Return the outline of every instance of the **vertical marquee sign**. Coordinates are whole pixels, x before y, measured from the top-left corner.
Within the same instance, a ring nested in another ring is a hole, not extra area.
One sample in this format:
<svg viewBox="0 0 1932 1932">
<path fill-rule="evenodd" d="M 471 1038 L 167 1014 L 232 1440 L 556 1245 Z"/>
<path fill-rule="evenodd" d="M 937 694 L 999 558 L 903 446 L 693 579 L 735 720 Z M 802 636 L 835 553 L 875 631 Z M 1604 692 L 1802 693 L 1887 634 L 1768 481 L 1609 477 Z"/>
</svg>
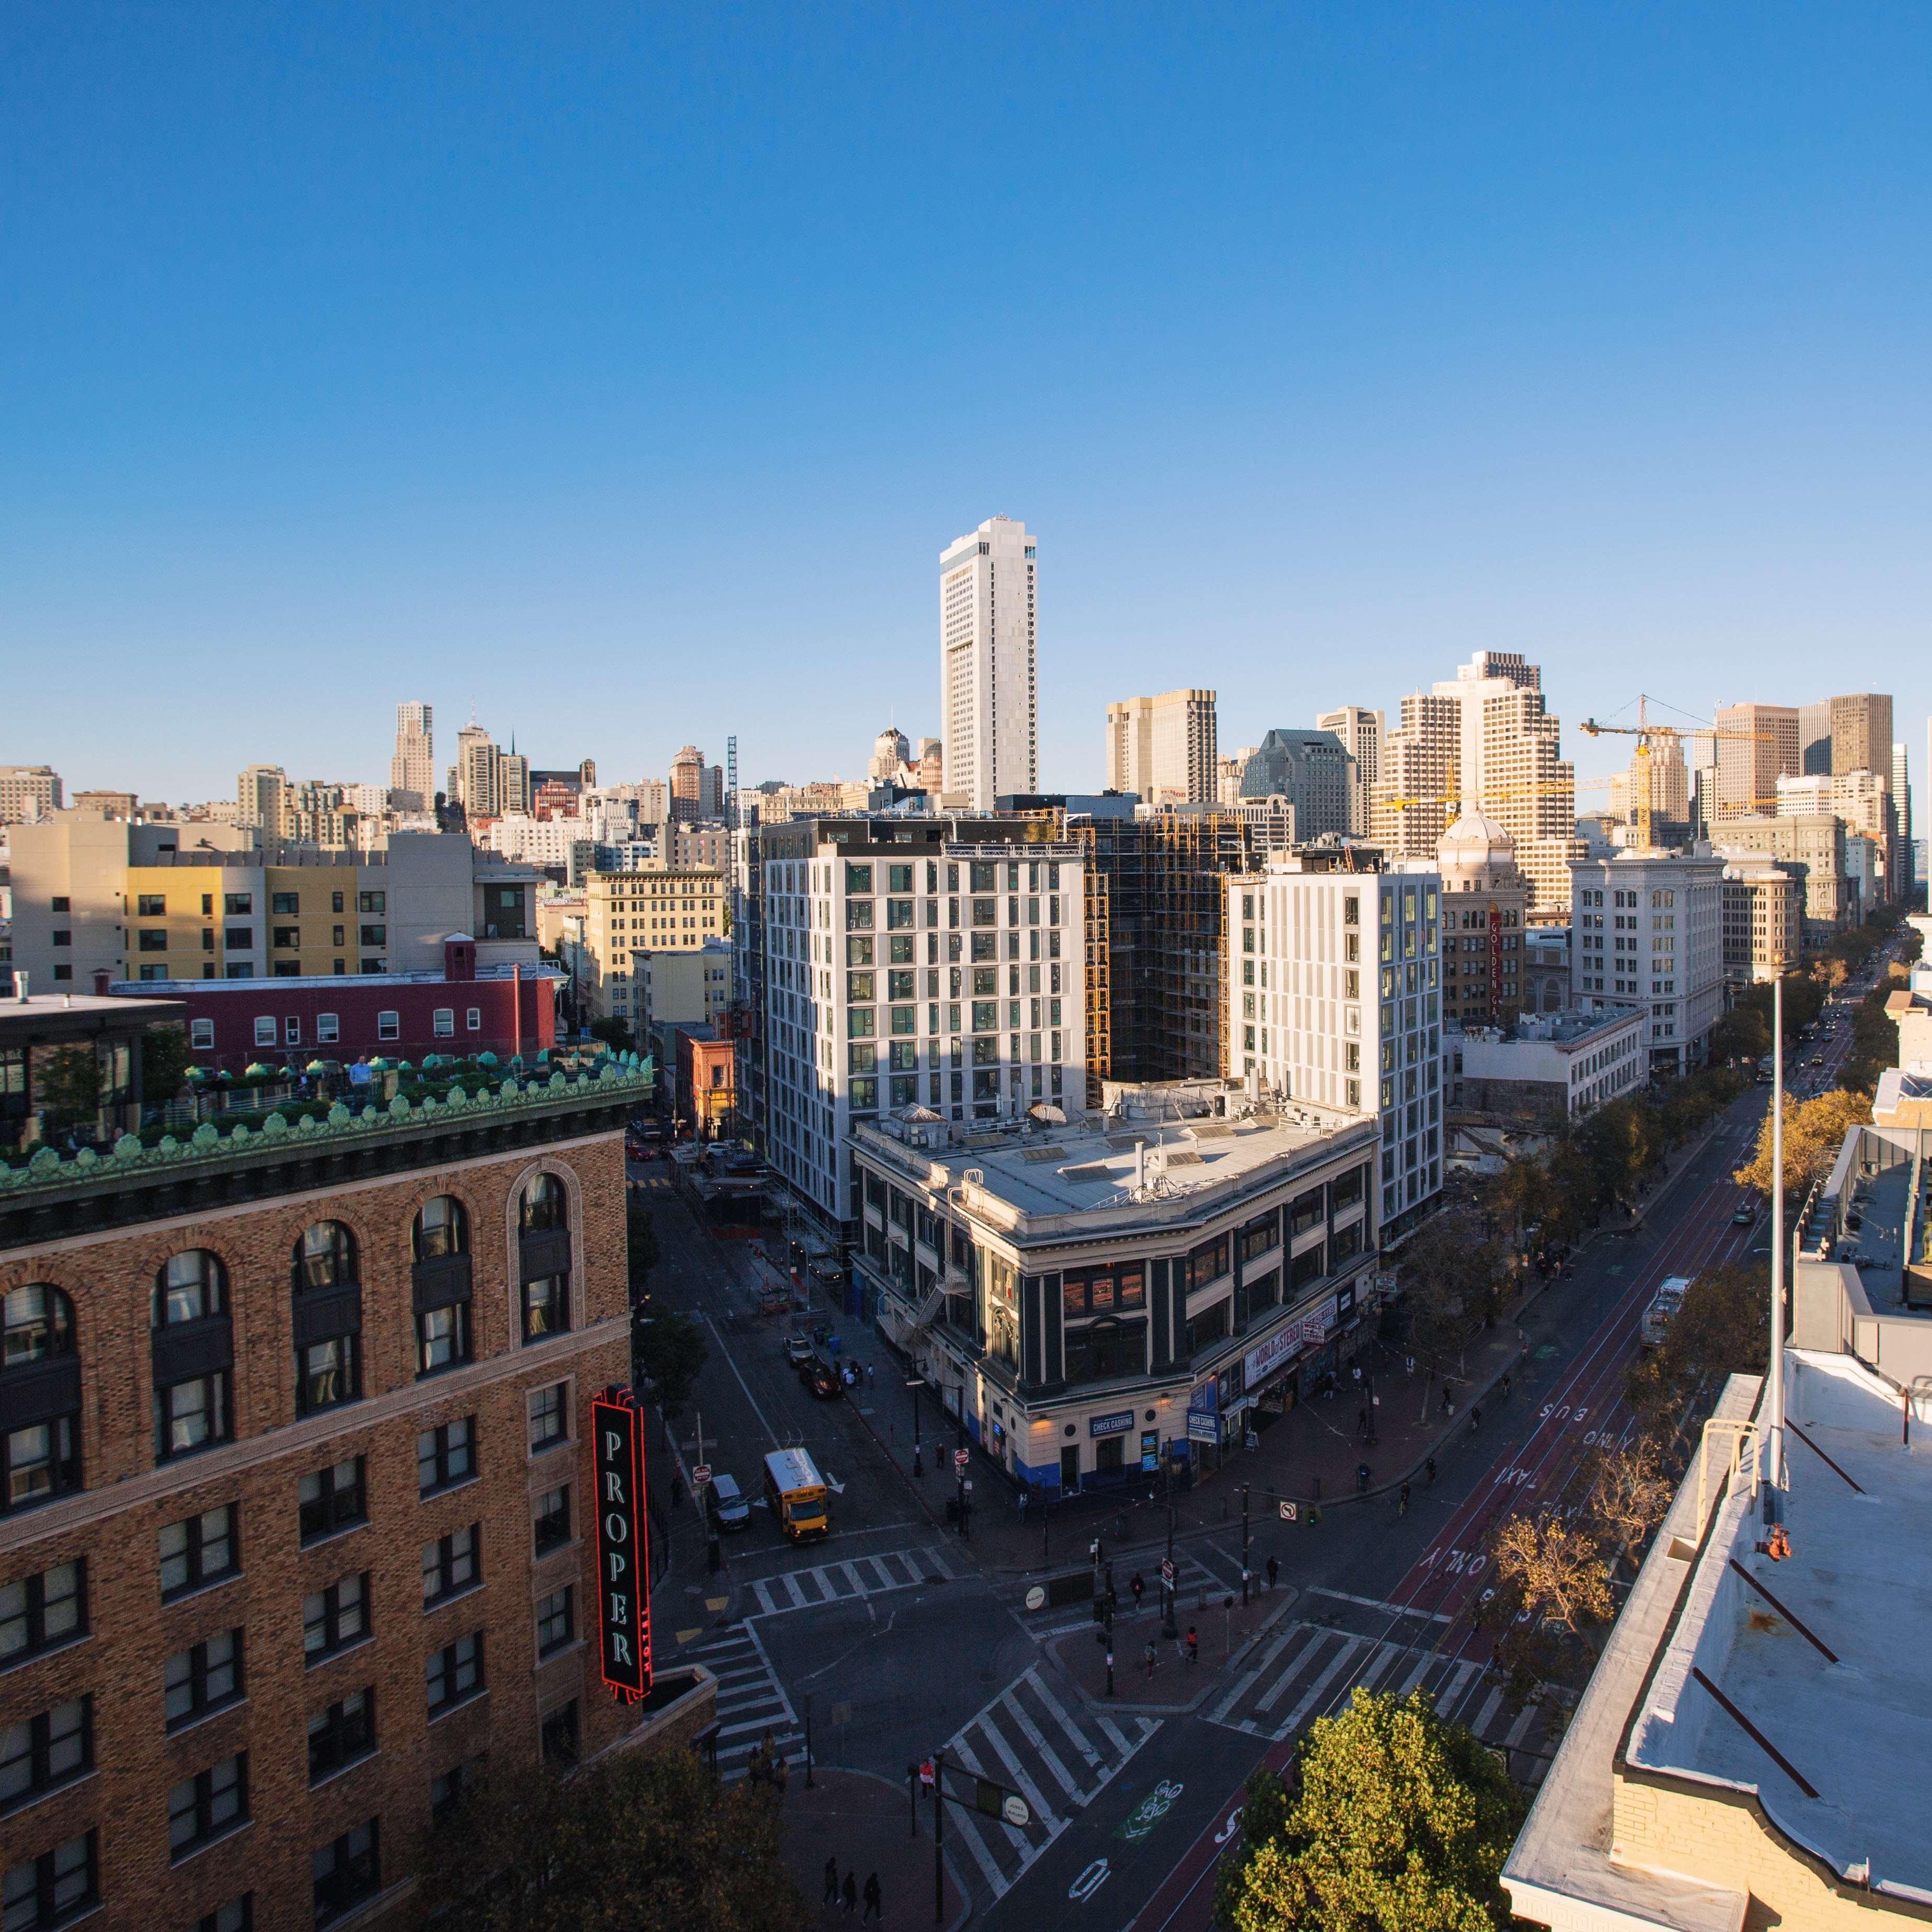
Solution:
<svg viewBox="0 0 1932 1932">
<path fill-rule="evenodd" d="M 651 1685 L 647 1521 L 645 1500 L 645 1459 L 643 1418 L 627 1390 L 615 1384 L 593 1401 L 592 1412 L 596 1494 L 600 1650 L 603 1680 L 620 1700 L 633 1702 L 648 1693 Z"/>
</svg>

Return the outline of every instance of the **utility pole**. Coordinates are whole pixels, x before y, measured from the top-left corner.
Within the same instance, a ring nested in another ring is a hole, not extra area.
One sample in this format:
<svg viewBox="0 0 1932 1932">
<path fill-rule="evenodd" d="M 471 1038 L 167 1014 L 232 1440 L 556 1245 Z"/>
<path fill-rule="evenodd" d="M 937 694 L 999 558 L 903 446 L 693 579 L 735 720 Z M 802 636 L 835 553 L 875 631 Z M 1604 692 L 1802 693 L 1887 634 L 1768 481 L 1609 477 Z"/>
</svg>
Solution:
<svg viewBox="0 0 1932 1932">
<path fill-rule="evenodd" d="M 1250 1598 L 1250 1485 L 1244 1482 L 1241 1491 L 1242 1506 L 1241 1603 L 1244 1609 L 1248 1606 Z"/>
<path fill-rule="evenodd" d="M 944 1804 L 943 1793 L 943 1747 L 933 1753 L 934 1824 L 934 1925 L 944 1924 L 944 1876 L 941 1844 Z"/>
<path fill-rule="evenodd" d="M 1772 1100 L 1772 1228 L 1769 1343 L 1768 1419 L 1763 1514 L 1767 1525 L 1780 1522 L 1783 1515 L 1779 1488 L 1784 1476 L 1784 1386 L 1783 1352 L 1785 1256 L 1783 1108 L 1784 1070 L 1782 976 L 1774 980 L 1774 1078 Z"/>
</svg>

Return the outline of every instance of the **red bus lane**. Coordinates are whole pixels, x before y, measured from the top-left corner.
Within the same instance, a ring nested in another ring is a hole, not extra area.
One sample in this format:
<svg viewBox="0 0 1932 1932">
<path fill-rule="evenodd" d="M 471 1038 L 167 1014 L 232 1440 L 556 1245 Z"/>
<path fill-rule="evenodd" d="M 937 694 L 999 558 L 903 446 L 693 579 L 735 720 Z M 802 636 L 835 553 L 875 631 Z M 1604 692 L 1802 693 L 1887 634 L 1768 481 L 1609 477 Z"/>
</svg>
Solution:
<svg viewBox="0 0 1932 1932">
<path fill-rule="evenodd" d="M 1442 1533 L 1387 1599 L 1394 1608 L 1384 1635 L 1392 1635 L 1410 1612 L 1448 1616 L 1439 1651 L 1456 1657 L 1480 1657 L 1488 1649 L 1486 1636 L 1463 1614 L 1480 1598 L 1486 1562 L 1483 1547 L 1491 1531 L 1510 1514 L 1532 1509 L 1535 1498 L 1555 1507 L 1582 1468 L 1588 1450 L 1600 1439 L 1622 1440 L 1633 1418 L 1623 1394 L 1624 1373 L 1636 1350 L 1642 1313 L 1663 1280 L 1744 1257 L 1754 1230 L 1735 1228 L 1730 1218 L 1746 1195 L 1726 1176 L 1708 1184 L 1672 1231 L 1666 1247 L 1616 1293 L 1602 1318 L 1538 1403 L 1534 1426 L 1526 1436 L 1507 1448 L 1452 1514 Z M 1214 1868 L 1238 1834 L 1232 1824 L 1244 1794 L 1239 1786 L 1231 1791 L 1212 1828 L 1202 1834 L 1130 1924 L 1130 1932 L 1206 1932 L 1211 1919 Z M 1289 1761 L 1300 1732 L 1270 1744 L 1261 1762 L 1278 1772 Z M 1334 1690 L 1322 1715 L 1341 1708 L 1354 1688 L 1351 1682 Z"/>
</svg>

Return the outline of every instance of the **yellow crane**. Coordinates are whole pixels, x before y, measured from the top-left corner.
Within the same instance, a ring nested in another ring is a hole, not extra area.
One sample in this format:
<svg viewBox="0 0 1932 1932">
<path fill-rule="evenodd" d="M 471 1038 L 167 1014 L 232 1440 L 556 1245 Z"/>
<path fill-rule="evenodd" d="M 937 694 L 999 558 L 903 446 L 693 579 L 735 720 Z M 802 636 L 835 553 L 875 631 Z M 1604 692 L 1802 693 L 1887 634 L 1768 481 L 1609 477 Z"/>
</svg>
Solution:
<svg viewBox="0 0 1932 1932">
<path fill-rule="evenodd" d="M 1634 736 L 1639 740 L 1634 754 L 1634 818 L 1641 848 L 1649 850 L 1652 844 L 1652 813 L 1649 762 L 1653 741 L 1679 740 L 1688 736 L 1707 734 L 1714 739 L 1774 742 L 1774 734 L 1744 731 L 1700 724 L 1687 729 L 1649 722 L 1647 717 L 1647 694 L 1639 694 L 1639 723 L 1635 726 L 1616 726 L 1586 718 L 1580 728 L 1588 735 L 1616 734 Z M 1754 797 L 1754 804 L 1766 802 Z"/>
</svg>

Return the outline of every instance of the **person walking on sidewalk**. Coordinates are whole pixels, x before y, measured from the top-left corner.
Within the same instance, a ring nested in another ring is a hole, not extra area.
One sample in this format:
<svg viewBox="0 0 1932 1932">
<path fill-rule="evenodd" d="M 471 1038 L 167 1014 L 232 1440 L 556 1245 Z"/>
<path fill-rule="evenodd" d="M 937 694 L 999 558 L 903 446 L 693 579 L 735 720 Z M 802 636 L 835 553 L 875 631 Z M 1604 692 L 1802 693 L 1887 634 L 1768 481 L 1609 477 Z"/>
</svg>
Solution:
<svg viewBox="0 0 1932 1932">
<path fill-rule="evenodd" d="M 1139 1610 L 1146 1586 L 1143 1576 L 1137 1570 L 1131 1578 L 1130 1588 L 1136 1613 Z"/>
<path fill-rule="evenodd" d="M 1275 1556 L 1270 1555 L 1267 1560 L 1265 1568 L 1268 1588 L 1272 1592 L 1276 1586 L 1279 1573 L 1279 1564 Z"/>
<path fill-rule="evenodd" d="M 868 1876 L 863 1892 L 864 1910 L 862 1916 L 862 1923 L 877 1917 L 883 1923 L 882 1888 L 878 1874 L 875 1871 Z"/>
<path fill-rule="evenodd" d="M 1153 1641 L 1150 1640 L 1145 1646 L 1144 1660 L 1147 1676 L 1150 1682 L 1155 1670 L 1156 1659 L 1156 1647 Z"/>
<path fill-rule="evenodd" d="M 842 1900 L 844 1911 L 849 1915 L 857 1908 L 859 1892 L 855 1870 L 848 1870 L 843 1882 Z"/>
<path fill-rule="evenodd" d="M 1196 1628 L 1191 1624 L 1185 1634 L 1189 1664 L 1192 1666 L 1198 1663 L 1198 1640 Z"/>
<path fill-rule="evenodd" d="M 1399 1514 L 1406 1514 L 1410 1502 L 1412 1491 L 1410 1481 L 1405 1480 L 1400 1486 L 1399 1503 Z"/>
<path fill-rule="evenodd" d="M 836 1904 L 839 1894 L 839 1882 L 836 1857 L 828 1857 L 824 1870 L 823 1904 L 828 1908 Z"/>
<path fill-rule="evenodd" d="M 1432 1486 L 1436 1479 L 1437 1468 L 1435 1458 L 1432 1455 L 1426 1459 L 1425 1466 L 1426 1483 Z"/>
</svg>

